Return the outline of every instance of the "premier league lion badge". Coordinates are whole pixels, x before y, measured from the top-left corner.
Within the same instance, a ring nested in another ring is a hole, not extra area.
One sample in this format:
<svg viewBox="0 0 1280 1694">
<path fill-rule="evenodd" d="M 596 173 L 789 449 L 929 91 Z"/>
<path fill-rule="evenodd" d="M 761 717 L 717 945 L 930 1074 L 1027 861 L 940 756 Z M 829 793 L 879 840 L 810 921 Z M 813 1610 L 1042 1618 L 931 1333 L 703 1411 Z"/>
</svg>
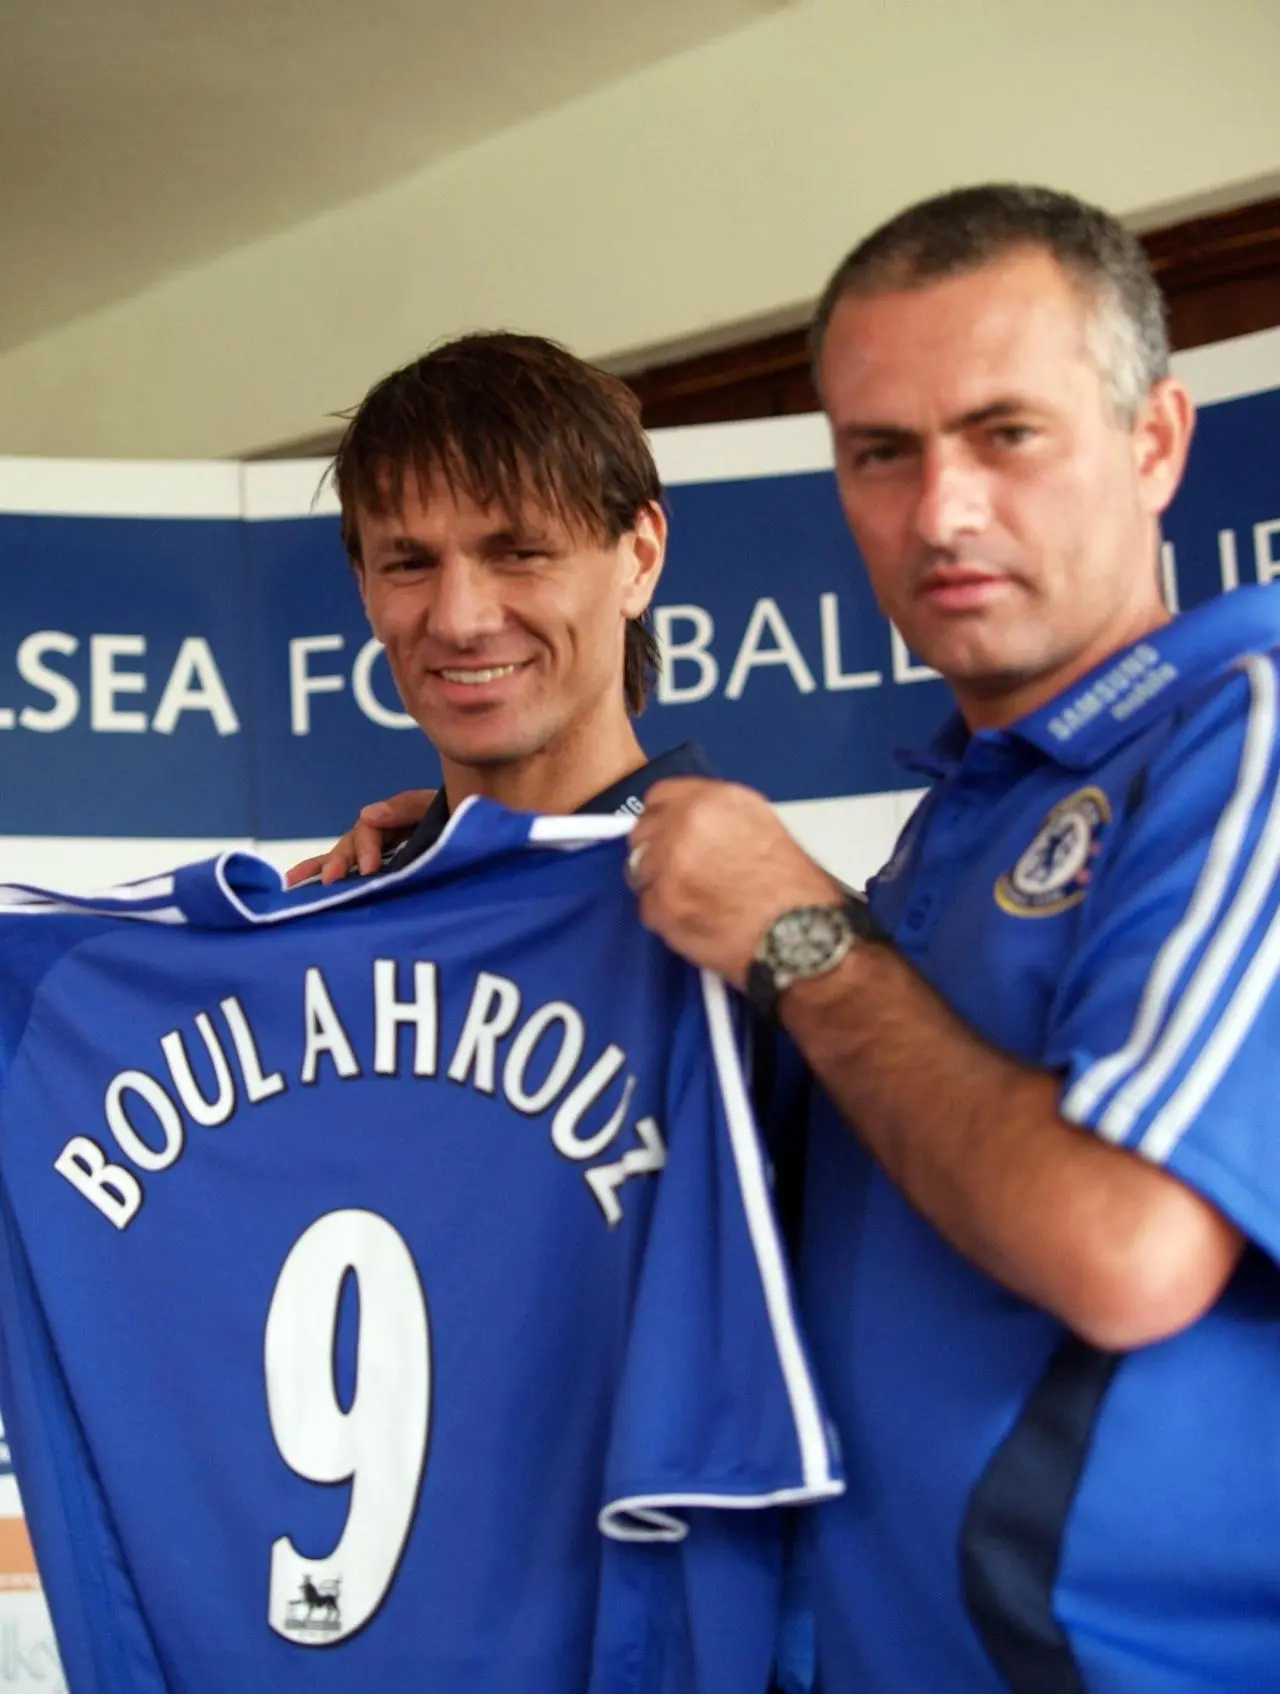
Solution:
<svg viewBox="0 0 1280 1694">
<path fill-rule="evenodd" d="M 1087 891 L 1102 832 L 1112 813 L 1104 792 L 1090 786 L 1065 798 L 1049 812 L 1034 839 L 1010 871 L 999 877 L 994 890 L 997 905 L 1014 916 L 1037 917 L 1054 915 L 1078 903 Z"/>
</svg>

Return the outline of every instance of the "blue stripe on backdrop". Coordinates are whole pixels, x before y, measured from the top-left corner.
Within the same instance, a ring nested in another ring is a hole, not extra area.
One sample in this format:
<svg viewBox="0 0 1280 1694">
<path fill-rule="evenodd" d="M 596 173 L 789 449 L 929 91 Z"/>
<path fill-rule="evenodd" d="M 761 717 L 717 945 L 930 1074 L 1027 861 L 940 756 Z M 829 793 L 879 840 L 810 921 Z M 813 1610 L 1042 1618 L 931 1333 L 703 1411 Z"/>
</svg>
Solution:
<svg viewBox="0 0 1280 1694">
<path fill-rule="evenodd" d="M 0 514 L 0 579 L 4 612 L 0 635 L 0 832 L 48 835 L 247 835 L 251 819 L 245 725 L 250 711 L 249 586 L 243 522 L 222 519 L 102 518 Z"/>
<path fill-rule="evenodd" d="M 1181 606 L 1188 609 L 1226 588 L 1280 577 L 1280 388 L 1202 408 L 1184 483 L 1165 524 L 1166 538 L 1173 548 Z"/>
<path fill-rule="evenodd" d="M 334 835 L 370 796 L 436 780 L 438 764 L 399 708 L 383 656 L 369 638 L 332 516 L 238 520 L 0 515 L 0 572 L 5 613 L 0 645 L 0 833 L 29 835 L 300 838 Z M 721 770 L 782 800 L 892 792 L 916 783 L 893 762 L 894 748 L 921 745 L 946 707 L 945 690 L 916 667 L 877 613 L 840 515 L 828 472 L 683 483 L 671 489 L 674 543 L 656 614 L 670 660 L 659 698 L 640 722 L 649 749 L 696 737 Z M 1280 389 L 1205 407 L 1187 481 L 1166 526 L 1178 595 L 1186 608 L 1231 585 L 1280 576 Z"/>
<path fill-rule="evenodd" d="M 674 541 L 655 616 L 669 659 L 657 705 L 644 721 L 644 735 L 653 742 L 699 739 L 723 774 L 760 788 L 777 801 L 890 791 L 919 784 L 894 761 L 893 748 L 927 735 L 946 707 L 946 693 L 937 682 L 896 680 L 889 628 L 877 609 L 845 527 L 829 472 L 677 487 L 671 491 Z M 904 678 L 915 667 L 900 649 L 897 670 Z"/>
<path fill-rule="evenodd" d="M 337 517 L 263 520 L 246 525 L 257 593 L 253 636 L 253 672 L 257 689 L 254 718 L 254 836 L 263 840 L 335 835 L 347 827 L 361 803 L 405 787 L 437 785 L 440 769 L 435 754 L 403 712 L 380 649 L 372 640 L 340 539 Z"/>
</svg>

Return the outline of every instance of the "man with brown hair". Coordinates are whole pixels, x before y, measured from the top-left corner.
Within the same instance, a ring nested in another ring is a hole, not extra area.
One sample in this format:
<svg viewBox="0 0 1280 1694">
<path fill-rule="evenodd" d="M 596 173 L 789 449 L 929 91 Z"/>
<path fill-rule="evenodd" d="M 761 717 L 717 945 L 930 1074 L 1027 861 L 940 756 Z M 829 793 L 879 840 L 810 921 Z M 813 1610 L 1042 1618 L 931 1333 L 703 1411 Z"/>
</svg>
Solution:
<svg viewBox="0 0 1280 1694">
<path fill-rule="evenodd" d="M 633 394 L 624 384 L 539 336 L 472 334 L 445 344 L 380 381 L 355 410 L 332 470 L 342 509 L 342 532 L 371 627 L 383 645 L 402 701 L 442 758 L 444 785 L 397 854 L 397 863 L 416 857 L 438 836 L 452 808 L 473 794 L 516 808 L 553 813 L 639 811 L 647 786 L 665 776 L 709 774 L 697 748 L 685 745 L 649 762 L 631 722 L 645 703 L 655 670 L 656 646 L 646 614 L 663 565 L 667 531 L 661 487 Z M 334 853 L 295 866 L 291 882 L 318 873 L 328 882 L 345 873 L 350 861 Z M 378 847 L 362 837 L 361 870 L 382 862 Z M 417 819 L 427 795 L 403 799 L 405 821 Z"/>
<path fill-rule="evenodd" d="M 416 789 L 364 808 L 360 821 L 331 851 L 292 867 L 290 883 L 317 876 L 324 882 L 409 864 L 436 843 L 456 806 L 473 794 L 539 813 L 641 813 L 648 789 L 662 778 L 712 775 L 698 747 L 688 743 L 648 760 L 633 727 L 651 689 L 659 654 L 646 614 L 664 562 L 667 528 L 660 483 L 634 395 L 624 384 L 539 336 L 473 334 L 443 345 L 377 383 L 354 413 L 333 464 L 345 545 L 373 632 L 383 644 L 402 702 L 440 755 L 444 781 L 438 792 Z M 682 1580 L 699 1677 L 729 1676 L 733 1694 L 757 1689 L 772 1646 L 780 1531 L 769 1515 L 735 1511 L 723 1525 L 706 1513 Z M 769 1037 L 752 1051 L 754 1103 L 777 1132 L 798 1120 L 805 1083 L 794 1055 Z M 679 1612 L 662 1559 L 633 1548 L 635 1605 L 652 1619 L 654 1639 Z M 638 1694 L 657 1673 L 657 1648 L 651 1667 L 636 1666 Z"/>
</svg>

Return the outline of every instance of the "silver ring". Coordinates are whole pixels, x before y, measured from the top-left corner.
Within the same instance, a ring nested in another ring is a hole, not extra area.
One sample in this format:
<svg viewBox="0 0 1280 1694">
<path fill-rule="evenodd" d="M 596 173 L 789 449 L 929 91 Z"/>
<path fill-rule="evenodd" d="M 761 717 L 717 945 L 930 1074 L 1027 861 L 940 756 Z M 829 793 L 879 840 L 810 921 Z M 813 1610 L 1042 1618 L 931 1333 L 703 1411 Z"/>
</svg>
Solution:
<svg viewBox="0 0 1280 1694">
<path fill-rule="evenodd" d="M 630 887 L 634 890 L 638 890 L 643 886 L 640 876 L 640 868 L 646 849 L 646 843 L 640 842 L 631 847 L 626 858 L 625 871 L 625 877 Z"/>
</svg>

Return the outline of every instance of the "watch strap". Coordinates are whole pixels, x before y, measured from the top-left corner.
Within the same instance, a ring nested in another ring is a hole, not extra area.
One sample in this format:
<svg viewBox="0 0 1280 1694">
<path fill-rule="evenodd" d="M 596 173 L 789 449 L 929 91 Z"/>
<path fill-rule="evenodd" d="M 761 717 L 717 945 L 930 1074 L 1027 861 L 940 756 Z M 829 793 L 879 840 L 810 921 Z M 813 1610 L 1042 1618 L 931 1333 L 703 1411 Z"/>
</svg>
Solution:
<svg viewBox="0 0 1280 1694">
<path fill-rule="evenodd" d="M 884 943 L 890 939 L 889 934 L 874 916 L 869 901 L 864 893 L 850 890 L 842 906 L 858 941 L 873 941 Z"/>
<path fill-rule="evenodd" d="M 745 984 L 745 992 L 748 1003 L 755 1014 L 764 1024 L 773 1025 L 777 1020 L 777 1008 L 780 991 L 776 985 L 773 972 L 770 966 L 762 960 L 754 959 L 749 967 Z"/>
</svg>

